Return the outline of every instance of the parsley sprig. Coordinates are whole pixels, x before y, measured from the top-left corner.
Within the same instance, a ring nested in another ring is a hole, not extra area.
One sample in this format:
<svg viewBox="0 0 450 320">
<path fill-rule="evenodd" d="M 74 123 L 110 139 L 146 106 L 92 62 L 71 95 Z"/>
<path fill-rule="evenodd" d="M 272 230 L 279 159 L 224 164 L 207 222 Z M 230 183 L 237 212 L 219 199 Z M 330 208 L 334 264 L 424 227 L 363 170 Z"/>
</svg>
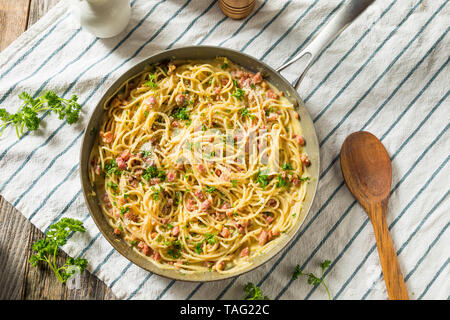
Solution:
<svg viewBox="0 0 450 320">
<path fill-rule="evenodd" d="M 59 119 L 61 120 L 65 119 L 69 125 L 78 121 L 81 106 L 77 102 L 78 96 L 74 95 L 69 99 L 61 98 L 52 91 L 47 91 L 44 94 L 37 98 L 33 98 L 30 94 L 23 92 L 18 96 L 23 102 L 15 114 L 11 114 L 6 111 L 6 109 L 0 109 L 0 134 L 1 135 L 6 127 L 11 124 L 15 125 L 16 133 L 19 138 L 23 135 L 25 128 L 31 131 L 37 130 L 41 120 L 37 115 L 41 112 L 49 110 L 57 114 Z"/>
<path fill-rule="evenodd" d="M 301 268 L 300 265 L 297 265 L 294 271 L 292 278 L 294 280 L 298 279 L 299 276 L 307 276 L 308 278 L 308 283 L 314 286 L 318 286 L 318 285 L 322 284 L 326 290 L 329 300 L 331 300 L 331 295 L 329 290 L 324 280 L 324 273 L 326 269 L 330 266 L 331 262 L 330 260 L 325 260 L 320 264 L 321 268 L 321 275 L 322 276 L 318 277 L 312 273 L 304 273 Z"/>
<path fill-rule="evenodd" d="M 29 261 L 35 268 L 40 261 L 47 262 L 61 283 L 65 283 L 71 276 L 75 274 L 75 266 L 82 272 L 87 266 L 87 260 L 82 258 L 71 258 L 70 256 L 62 266 L 57 266 L 56 262 L 56 258 L 59 254 L 58 247 L 65 245 L 68 237 L 71 232 L 85 232 L 85 229 L 81 221 L 69 218 L 62 218 L 60 221 L 50 226 L 46 234 L 46 237 L 35 242 L 32 246 L 32 250 L 37 252 L 31 256 Z"/>
<path fill-rule="evenodd" d="M 266 296 L 263 296 L 262 293 L 261 289 L 257 286 L 250 282 L 248 282 L 244 287 L 245 297 L 244 295 L 244 300 L 268 300 L 270 299 Z"/>
</svg>

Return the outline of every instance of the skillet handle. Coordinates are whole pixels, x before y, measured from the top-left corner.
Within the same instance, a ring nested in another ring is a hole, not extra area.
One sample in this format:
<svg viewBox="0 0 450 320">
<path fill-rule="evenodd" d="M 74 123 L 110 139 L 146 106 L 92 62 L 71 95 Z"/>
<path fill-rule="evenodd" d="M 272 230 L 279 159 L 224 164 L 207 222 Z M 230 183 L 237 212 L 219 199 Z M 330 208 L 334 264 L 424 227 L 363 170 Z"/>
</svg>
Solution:
<svg viewBox="0 0 450 320">
<path fill-rule="evenodd" d="M 335 37 L 339 34 L 360 14 L 371 4 L 375 1 L 373 0 L 350 0 L 345 3 L 343 8 L 341 8 L 335 16 L 313 40 L 298 54 L 293 58 L 275 70 L 279 73 L 281 71 L 304 56 L 308 56 L 304 69 L 301 73 L 294 86 L 296 89 L 307 71 L 324 47 Z"/>
</svg>

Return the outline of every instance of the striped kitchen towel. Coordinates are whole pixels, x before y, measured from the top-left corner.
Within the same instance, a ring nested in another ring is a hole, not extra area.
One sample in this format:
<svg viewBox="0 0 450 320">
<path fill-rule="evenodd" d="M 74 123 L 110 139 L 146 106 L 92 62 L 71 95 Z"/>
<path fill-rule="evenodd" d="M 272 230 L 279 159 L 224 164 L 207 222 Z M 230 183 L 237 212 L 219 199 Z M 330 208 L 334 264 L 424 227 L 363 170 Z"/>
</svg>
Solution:
<svg viewBox="0 0 450 320">
<path fill-rule="evenodd" d="M 240 21 L 231 20 L 222 14 L 216 0 L 132 0 L 132 20 L 124 32 L 111 39 L 98 39 L 80 27 L 68 11 L 68 0 L 63 0 L 0 55 L 0 106 L 14 112 L 19 104 L 18 94 L 24 90 L 36 96 L 49 88 L 66 97 L 76 93 L 83 107 L 80 123 L 70 126 L 50 114 L 42 115 L 43 125 L 37 132 L 27 133 L 18 140 L 12 127 L 8 128 L 0 139 L 0 194 L 42 231 L 63 216 L 83 220 L 88 232 L 76 235 L 63 248 L 69 255 L 89 259 L 89 271 L 104 281 L 120 299 L 242 299 L 244 286 L 248 281 L 258 285 L 270 299 L 328 299 L 322 286 L 312 288 L 305 279 L 291 280 L 292 272 L 297 264 L 309 272 L 320 273 L 320 261 L 327 259 L 332 263 L 323 275 L 334 299 L 387 299 L 371 224 L 344 184 L 338 160 L 341 144 L 349 133 L 360 130 L 370 131 L 382 140 L 391 157 L 393 165 L 393 181 L 388 213 L 388 222 L 411 299 L 448 299 L 450 293 L 449 244 L 450 240 L 449 163 L 449 60 L 450 40 L 449 36 L 450 0 L 377 0 L 351 25 L 329 44 L 308 72 L 298 90 L 315 122 L 321 149 L 321 179 L 313 207 L 293 242 L 266 265 L 242 276 L 219 282 L 202 284 L 168 280 L 140 269 L 116 252 L 102 236 L 87 211 L 80 187 L 78 167 L 81 138 L 90 113 L 104 91 L 128 68 L 140 60 L 161 50 L 188 45 L 219 45 L 239 50 L 277 67 L 301 50 L 343 6 L 344 0 L 258 0 L 251 15 Z M 288 70 L 284 75 L 291 81 L 295 79 L 295 74 Z"/>
</svg>

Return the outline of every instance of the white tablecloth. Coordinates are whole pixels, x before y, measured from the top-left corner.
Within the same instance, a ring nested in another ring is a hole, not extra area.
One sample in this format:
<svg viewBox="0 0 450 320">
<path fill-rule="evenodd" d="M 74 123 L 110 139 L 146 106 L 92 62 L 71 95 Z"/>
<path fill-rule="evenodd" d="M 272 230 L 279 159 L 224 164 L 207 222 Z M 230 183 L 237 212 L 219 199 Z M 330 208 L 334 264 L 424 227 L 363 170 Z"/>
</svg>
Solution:
<svg viewBox="0 0 450 320">
<path fill-rule="evenodd" d="M 132 18 L 126 30 L 117 37 L 101 41 L 81 28 L 67 10 L 68 1 L 63 0 L 0 55 L 0 106 L 14 112 L 19 104 L 18 94 L 24 90 L 36 95 L 50 88 L 65 97 L 77 93 L 83 106 L 82 117 L 76 125 L 69 126 L 52 115 L 44 115 L 42 128 L 17 140 L 14 129 L 8 128 L 0 140 L 0 193 L 42 231 L 61 217 L 71 217 L 83 220 L 88 232 L 75 234 L 63 249 L 71 255 L 89 259 L 88 269 L 108 285 L 120 299 L 242 299 L 244 284 L 250 281 L 260 286 L 264 294 L 273 299 L 327 299 L 322 287 L 312 288 L 303 277 L 292 282 L 292 273 L 297 263 L 306 271 L 320 273 L 320 261 L 328 259 L 333 262 L 324 277 L 335 299 L 387 299 L 372 229 L 365 213 L 355 201 L 343 182 L 338 159 L 341 144 L 347 135 L 358 130 L 370 131 L 382 140 L 392 158 L 393 178 L 388 221 L 411 299 L 448 299 L 450 291 L 449 262 L 449 149 L 449 36 L 450 6 L 447 0 L 378 0 L 329 45 L 307 74 L 299 90 L 315 123 L 321 146 L 321 180 L 314 205 L 293 243 L 267 264 L 240 277 L 210 284 L 199 284 L 168 280 L 142 270 L 117 253 L 102 236 L 87 211 L 80 188 L 78 162 L 81 138 L 88 116 L 105 89 L 129 67 L 147 56 L 168 48 L 197 44 L 219 45 L 241 50 L 276 67 L 300 50 L 330 19 L 345 1 L 337 0 L 258 1 L 252 14 L 244 20 L 235 21 L 225 17 L 216 3 L 209 0 L 132 1 Z M 284 75 L 292 81 L 295 75 L 288 72 Z"/>
</svg>

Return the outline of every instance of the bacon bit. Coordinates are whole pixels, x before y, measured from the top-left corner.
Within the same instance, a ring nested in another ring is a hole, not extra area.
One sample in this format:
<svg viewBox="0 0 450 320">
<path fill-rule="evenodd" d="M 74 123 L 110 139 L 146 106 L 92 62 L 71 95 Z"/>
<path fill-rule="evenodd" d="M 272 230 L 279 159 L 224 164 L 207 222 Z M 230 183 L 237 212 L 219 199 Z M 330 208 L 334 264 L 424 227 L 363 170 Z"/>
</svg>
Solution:
<svg viewBox="0 0 450 320">
<path fill-rule="evenodd" d="M 305 144 L 305 141 L 303 136 L 301 135 L 294 135 L 293 138 L 294 136 L 295 140 L 297 143 L 298 144 L 302 146 Z"/>
<path fill-rule="evenodd" d="M 151 251 L 150 247 L 144 242 L 142 241 L 140 241 L 138 245 L 138 246 L 141 250 L 142 254 L 146 255 L 147 257 Z"/>
<path fill-rule="evenodd" d="M 219 261 L 221 262 L 217 262 L 216 265 L 216 269 L 218 270 L 222 270 L 224 268 L 225 262 L 223 261 Z"/>
<path fill-rule="evenodd" d="M 272 233 L 273 236 L 276 237 L 280 235 L 280 234 L 279 230 L 273 230 Z"/>
<path fill-rule="evenodd" d="M 168 65 L 168 75 L 171 75 L 176 68 L 175 64 L 174 64 L 171 62 L 169 62 Z"/>
<path fill-rule="evenodd" d="M 296 175 L 293 175 L 291 179 L 292 184 L 295 186 L 299 184 L 300 182 L 300 181 L 297 177 Z"/>
<path fill-rule="evenodd" d="M 182 163 L 180 163 L 176 165 L 176 169 L 179 170 L 184 170 L 184 164 Z"/>
<path fill-rule="evenodd" d="M 267 201 L 268 206 L 275 207 L 277 203 L 278 202 L 274 199 L 269 199 L 268 203 Z"/>
<path fill-rule="evenodd" d="M 264 246 L 266 243 L 268 239 L 268 235 L 267 231 L 263 230 L 262 230 L 258 237 L 258 241 L 261 246 Z"/>
<path fill-rule="evenodd" d="M 228 238 L 230 234 L 230 232 L 228 228 L 226 227 L 224 227 L 220 234 L 223 238 Z"/>
<path fill-rule="evenodd" d="M 154 251 L 152 255 L 151 254 L 151 259 L 152 257 L 155 261 L 159 261 L 161 258 L 160 254 L 158 253 L 160 252 Z"/>
<path fill-rule="evenodd" d="M 229 202 L 225 202 L 221 207 L 221 209 L 226 209 L 224 210 L 231 209 L 231 204 Z"/>
<path fill-rule="evenodd" d="M 160 178 L 152 178 L 151 180 L 150 178 L 150 183 L 151 185 L 155 185 L 161 182 Z"/>
<path fill-rule="evenodd" d="M 119 158 L 116 158 L 116 162 L 118 167 L 119 168 L 123 170 L 127 169 L 127 164 L 121 157 L 117 157 Z"/>
<path fill-rule="evenodd" d="M 225 218 L 225 214 L 223 213 L 216 212 L 215 217 L 216 220 L 221 221 Z"/>
<path fill-rule="evenodd" d="M 156 105 L 157 102 L 156 101 L 155 97 L 152 95 L 150 95 L 146 100 L 145 98 L 144 103 L 150 106 L 152 106 Z"/>
<path fill-rule="evenodd" d="M 221 81 L 222 85 L 226 86 L 229 82 L 229 79 L 225 78 L 222 78 Z"/>
<path fill-rule="evenodd" d="M 239 221 L 239 225 L 243 227 L 244 228 L 246 228 L 249 224 L 248 220 L 242 219 Z"/>
<path fill-rule="evenodd" d="M 280 96 L 273 91 L 274 90 L 269 89 L 267 92 L 267 94 L 268 98 L 273 99 L 278 99 L 279 97 Z"/>
<path fill-rule="evenodd" d="M 121 105 L 121 101 L 117 98 L 114 98 L 112 101 L 110 106 L 113 108 L 117 107 Z"/>
<path fill-rule="evenodd" d="M 200 200 L 204 200 L 204 196 L 202 192 L 203 191 L 198 190 L 194 192 L 194 195 Z"/>
<path fill-rule="evenodd" d="M 110 209 L 111 207 L 112 209 L 112 207 L 109 197 L 107 193 L 105 193 L 102 198 L 103 202 L 104 202 L 106 207 Z"/>
<path fill-rule="evenodd" d="M 221 92 L 221 88 L 219 87 L 215 87 L 214 89 L 214 93 L 217 95 L 219 95 Z"/>
<path fill-rule="evenodd" d="M 267 119 L 270 121 L 276 121 L 278 118 L 278 114 L 274 113 L 270 113 Z"/>
<path fill-rule="evenodd" d="M 297 119 L 301 118 L 300 117 L 298 113 L 296 112 L 294 112 L 294 117 Z"/>
<path fill-rule="evenodd" d="M 261 83 L 263 78 L 262 79 L 262 75 L 261 72 L 259 72 L 255 74 L 252 79 L 253 84 L 256 84 L 254 85 Z"/>
<path fill-rule="evenodd" d="M 177 105 L 179 106 L 183 106 L 185 103 L 186 99 L 185 95 L 181 94 L 180 94 L 176 96 L 175 100 Z"/>
<path fill-rule="evenodd" d="M 101 131 L 100 135 L 102 136 L 104 144 L 105 143 L 111 143 L 113 140 L 113 133 L 111 131 L 107 131 L 109 132 L 103 133 Z"/>
<path fill-rule="evenodd" d="M 170 182 L 174 181 L 176 177 L 176 173 L 173 171 L 169 171 L 167 175 L 167 181 Z"/>
<path fill-rule="evenodd" d="M 151 239 L 155 239 L 157 236 L 158 235 L 157 232 L 152 232 L 151 235 Z"/>
<path fill-rule="evenodd" d="M 101 169 L 100 165 L 96 165 L 95 170 L 94 171 L 96 175 L 100 175 L 101 173 Z"/>
<path fill-rule="evenodd" d="M 135 176 L 138 177 L 140 177 L 143 173 L 144 172 L 143 169 L 137 169 L 135 172 Z"/>
<path fill-rule="evenodd" d="M 202 202 L 201 206 L 201 210 L 204 211 L 208 210 L 209 209 L 211 205 L 211 201 L 208 199 L 209 200 L 204 200 L 206 201 Z"/>
<path fill-rule="evenodd" d="M 175 263 L 173 261 L 169 261 L 168 264 L 169 265 L 173 265 Z"/>
<path fill-rule="evenodd" d="M 130 159 L 131 155 L 130 151 L 127 149 L 123 151 L 120 157 L 121 158 L 125 161 L 128 161 Z"/>
<path fill-rule="evenodd" d="M 186 207 L 189 211 L 195 210 L 195 206 L 196 202 L 194 200 L 190 199 L 188 199 Z"/>
<path fill-rule="evenodd" d="M 162 220 L 162 224 L 166 225 L 169 221 L 169 219 L 167 218 L 163 218 Z"/>
<path fill-rule="evenodd" d="M 174 127 L 178 127 L 179 124 L 177 120 L 173 120 L 171 123 L 171 126 Z"/>
<path fill-rule="evenodd" d="M 272 231 L 270 230 L 269 229 L 268 234 L 267 240 L 270 241 L 273 239 Z"/>
<path fill-rule="evenodd" d="M 261 84 L 263 89 L 266 90 L 268 88 L 268 84 L 264 81 L 263 80 L 262 84 Z"/>
<path fill-rule="evenodd" d="M 272 221 L 273 223 L 274 218 L 271 216 L 269 216 L 265 215 L 265 218 L 266 222 L 270 224 Z"/>
<path fill-rule="evenodd" d="M 128 211 L 128 212 L 124 214 L 124 216 L 125 218 L 134 222 L 137 222 L 138 220 L 138 216 L 130 211 Z"/>
<path fill-rule="evenodd" d="M 131 176 L 128 178 L 128 182 L 135 188 L 137 188 L 139 184 L 138 183 L 138 182 L 135 177 Z"/>
<path fill-rule="evenodd" d="M 220 177 L 222 173 L 220 169 L 215 169 L 215 174 Z"/>
<path fill-rule="evenodd" d="M 246 247 L 240 252 L 240 256 L 243 257 L 248 256 L 249 254 L 249 249 L 250 248 Z"/>
<path fill-rule="evenodd" d="M 201 164 L 200 163 L 197 167 L 200 173 L 205 173 L 207 170 L 205 166 L 206 165 Z"/>
<path fill-rule="evenodd" d="M 307 156 L 305 155 L 307 154 L 302 154 L 300 158 L 300 159 L 305 165 L 306 166 L 308 167 L 311 163 Z"/>
<path fill-rule="evenodd" d="M 213 263 L 214 262 L 206 261 L 203 263 L 204 266 L 208 268 L 212 267 Z"/>
<path fill-rule="evenodd" d="M 179 226 L 177 225 L 173 228 L 172 233 L 173 234 L 171 235 L 176 236 L 179 234 L 180 230 Z"/>
<path fill-rule="evenodd" d="M 119 203 L 123 205 L 124 204 L 128 202 L 127 199 L 126 199 L 122 196 L 120 197 L 119 198 Z"/>
<path fill-rule="evenodd" d="M 243 76 L 242 76 L 239 81 L 240 87 L 243 88 L 241 87 L 246 87 L 250 86 L 250 85 L 252 81 L 250 78 Z"/>
<path fill-rule="evenodd" d="M 114 232 L 115 235 L 120 235 L 121 234 L 121 230 L 119 228 L 115 228 L 113 232 Z"/>
</svg>

